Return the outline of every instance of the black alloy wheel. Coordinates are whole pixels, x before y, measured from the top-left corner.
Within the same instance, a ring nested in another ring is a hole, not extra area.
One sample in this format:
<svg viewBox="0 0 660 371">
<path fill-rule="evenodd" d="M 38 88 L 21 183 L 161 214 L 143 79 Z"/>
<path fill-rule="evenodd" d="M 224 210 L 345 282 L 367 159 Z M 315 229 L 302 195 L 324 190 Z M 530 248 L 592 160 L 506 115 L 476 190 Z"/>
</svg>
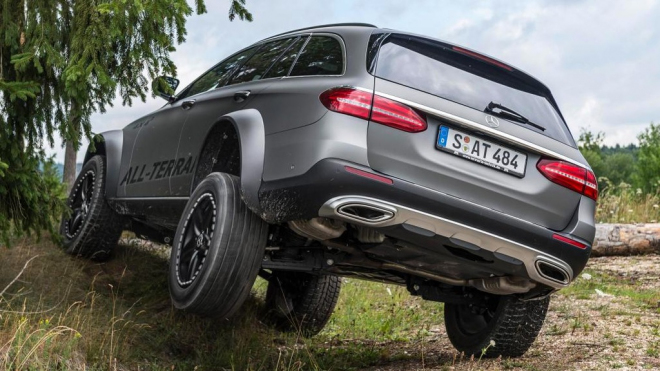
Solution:
<svg viewBox="0 0 660 371">
<path fill-rule="evenodd" d="M 492 300 L 493 299 L 487 301 L 484 305 L 459 305 L 458 314 L 456 317 L 456 325 L 465 336 L 473 336 L 482 332 L 487 329 L 489 324 L 493 321 L 497 309 L 498 299 Z"/>
<path fill-rule="evenodd" d="M 546 315 L 550 299 L 546 297 L 537 299 L 523 299 L 513 295 L 500 296 L 496 295 L 488 295 L 485 303 L 468 305 L 445 303 L 444 315 L 447 334 L 451 342 L 459 351 L 469 355 L 492 357 L 517 357 L 522 355 L 531 347 L 543 325 Z"/>
<path fill-rule="evenodd" d="M 108 203 L 105 198 L 105 156 L 95 155 L 84 164 L 70 192 L 67 205 L 70 211 L 63 216 L 60 226 L 60 231 L 63 246 L 66 252 L 73 255 L 86 257 L 97 261 L 108 260 L 122 232 L 124 222 L 123 217 L 116 212 Z"/>
<path fill-rule="evenodd" d="M 94 170 L 88 170 L 79 177 L 73 188 L 69 198 L 69 208 L 72 210 L 69 218 L 64 221 L 64 233 L 67 239 L 72 239 L 79 233 L 83 226 L 85 221 L 90 213 L 91 203 L 93 196 L 95 180 L 96 176 Z"/>
<path fill-rule="evenodd" d="M 182 287 L 188 287 L 198 276 L 202 269 L 207 257 L 214 231 L 217 212 L 217 207 L 213 194 L 209 193 L 204 193 L 198 198 L 190 211 L 184 224 L 180 239 L 180 244 L 181 248 L 177 250 L 176 263 L 176 275 L 178 283 Z"/>
<path fill-rule="evenodd" d="M 238 310 L 247 298 L 256 278 L 264 256 L 268 226 L 259 216 L 252 212 L 241 199 L 240 178 L 226 173 L 210 173 L 193 191 L 183 212 L 173 242 L 168 281 L 171 298 L 175 307 L 190 313 L 209 317 L 228 318 Z"/>
</svg>

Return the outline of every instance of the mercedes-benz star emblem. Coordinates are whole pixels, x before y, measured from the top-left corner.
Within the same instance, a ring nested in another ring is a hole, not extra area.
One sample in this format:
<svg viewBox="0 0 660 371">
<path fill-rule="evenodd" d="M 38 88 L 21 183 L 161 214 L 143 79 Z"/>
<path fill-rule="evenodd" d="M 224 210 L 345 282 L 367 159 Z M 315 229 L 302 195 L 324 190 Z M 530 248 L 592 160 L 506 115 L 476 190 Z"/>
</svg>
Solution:
<svg viewBox="0 0 660 371">
<path fill-rule="evenodd" d="M 487 125 L 491 127 L 495 128 L 499 127 L 499 120 L 495 117 L 491 115 L 487 115 L 485 118 Z"/>
</svg>

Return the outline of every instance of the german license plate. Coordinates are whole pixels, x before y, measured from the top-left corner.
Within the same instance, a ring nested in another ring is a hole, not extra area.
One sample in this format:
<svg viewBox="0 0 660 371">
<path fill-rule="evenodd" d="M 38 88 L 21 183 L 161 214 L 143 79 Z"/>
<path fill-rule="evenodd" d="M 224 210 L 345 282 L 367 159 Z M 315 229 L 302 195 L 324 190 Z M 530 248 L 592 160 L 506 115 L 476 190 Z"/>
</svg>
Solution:
<svg viewBox="0 0 660 371">
<path fill-rule="evenodd" d="M 474 135 L 470 134 L 445 126 L 441 126 L 439 132 L 436 147 L 438 149 L 492 168 L 507 173 L 520 177 L 524 177 L 527 159 L 527 155 L 504 146 L 488 141 Z"/>
</svg>

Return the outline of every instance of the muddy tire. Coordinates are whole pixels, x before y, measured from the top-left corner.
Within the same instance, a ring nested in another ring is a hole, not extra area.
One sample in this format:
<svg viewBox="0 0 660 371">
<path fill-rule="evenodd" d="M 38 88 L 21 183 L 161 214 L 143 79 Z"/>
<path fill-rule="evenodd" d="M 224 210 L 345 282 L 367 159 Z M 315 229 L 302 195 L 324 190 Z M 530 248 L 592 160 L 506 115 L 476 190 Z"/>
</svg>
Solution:
<svg viewBox="0 0 660 371">
<path fill-rule="evenodd" d="M 485 306 L 445 304 L 444 314 L 447 333 L 450 340 L 456 349 L 468 355 L 480 356 L 485 349 L 484 357 L 519 357 L 527 351 L 535 340 L 542 326 L 545 319 L 550 299 L 549 297 L 539 300 L 523 301 L 514 296 L 498 296 L 492 295 Z M 492 340 L 495 345 L 490 345 Z"/>
<path fill-rule="evenodd" d="M 299 333 L 306 337 L 310 337 L 316 335 L 325 327 L 333 312 L 339 296 L 341 285 L 341 278 L 336 276 L 320 275 L 314 275 L 296 272 L 279 272 L 270 277 L 266 297 L 266 305 L 268 312 L 269 322 L 281 331 Z"/>
<path fill-rule="evenodd" d="M 184 210 L 175 235 L 170 262 L 169 282 L 170 294 L 175 307 L 202 316 L 227 318 L 236 312 L 247 298 L 260 268 L 264 254 L 268 225 L 248 208 L 241 198 L 238 177 L 223 173 L 211 173 L 199 184 L 191 196 Z"/>
<path fill-rule="evenodd" d="M 92 259 L 98 261 L 103 261 L 109 259 L 114 248 L 117 244 L 122 231 L 122 218 L 107 203 L 105 197 L 105 179 L 106 173 L 104 156 L 96 155 L 87 161 L 82 168 L 72 188 L 67 202 L 71 211 L 70 215 L 63 216 L 60 226 L 60 231 L 63 241 L 63 247 L 67 253 Z"/>
</svg>

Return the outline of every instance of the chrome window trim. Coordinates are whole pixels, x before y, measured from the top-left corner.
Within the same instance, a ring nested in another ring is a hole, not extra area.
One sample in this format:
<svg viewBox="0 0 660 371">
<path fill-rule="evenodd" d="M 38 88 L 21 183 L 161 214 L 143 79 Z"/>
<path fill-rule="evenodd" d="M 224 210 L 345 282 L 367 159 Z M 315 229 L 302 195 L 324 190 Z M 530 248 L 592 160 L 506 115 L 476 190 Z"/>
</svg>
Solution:
<svg viewBox="0 0 660 371">
<path fill-rule="evenodd" d="M 590 167 L 561 154 L 512 135 L 507 133 L 496 130 L 487 126 L 452 114 L 447 112 L 436 109 L 392 95 L 375 90 L 375 94 L 398 102 L 420 110 L 427 113 L 440 117 L 457 124 L 461 125 L 486 133 L 506 142 L 516 145 L 528 150 L 555 158 L 572 164 L 591 171 Z M 356 89 L 367 92 L 372 93 L 371 90 L 359 87 L 356 87 Z"/>
<path fill-rule="evenodd" d="M 297 62 L 299 57 L 301 53 L 305 48 L 311 39 L 311 34 L 308 34 L 306 39 L 303 43 L 303 44 L 298 51 L 298 53 L 295 58 L 285 76 L 281 77 L 283 78 L 287 78 L 290 74 L 293 68 Z"/>
</svg>

